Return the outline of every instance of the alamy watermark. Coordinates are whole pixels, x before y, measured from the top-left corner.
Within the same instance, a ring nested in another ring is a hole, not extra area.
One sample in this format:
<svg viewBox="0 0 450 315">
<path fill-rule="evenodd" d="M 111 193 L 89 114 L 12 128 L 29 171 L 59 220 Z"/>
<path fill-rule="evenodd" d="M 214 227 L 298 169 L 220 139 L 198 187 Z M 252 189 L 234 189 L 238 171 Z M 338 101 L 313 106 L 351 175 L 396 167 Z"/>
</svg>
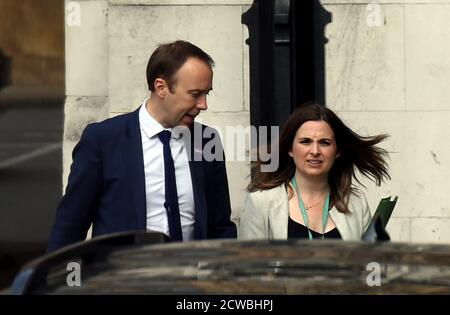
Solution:
<svg viewBox="0 0 450 315">
<path fill-rule="evenodd" d="M 77 286 L 75 287 L 80 287 L 81 285 L 81 267 L 80 263 L 76 262 L 69 262 L 67 265 L 66 270 L 70 272 L 66 275 L 66 282 L 67 286 L 72 287 Z"/>
<path fill-rule="evenodd" d="M 379 263 L 375 262 L 371 262 L 367 264 L 366 269 L 368 271 L 370 271 L 366 278 L 366 284 L 370 287 L 377 286 L 381 286 L 381 267 Z"/>
<path fill-rule="evenodd" d="M 383 25 L 385 21 L 384 15 L 382 7 L 379 3 L 375 2 L 372 2 L 367 4 L 366 10 L 368 13 L 367 12 L 366 22 L 369 27 L 379 27 Z"/>
<path fill-rule="evenodd" d="M 249 161 L 251 162 L 259 160 L 263 162 L 261 165 L 261 172 L 272 172 L 278 169 L 279 163 L 278 141 L 279 130 L 279 126 L 261 126 L 257 128 L 254 126 L 240 126 L 210 127 L 195 122 L 192 130 L 184 126 L 179 126 L 172 129 L 172 133 L 177 137 L 182 136 L 188 153 L 192 151 L 193 155 L 188 154 L 189 161 L 199 161 L 203 160 L 210 161 L 241 161 Z M 224 151 L 221 138 L 224 142 L 226 150 Z"/>
<path fill-rule="evenodd" d="M 81 25 L 81 7 L 79 3 L 74 1 L 69 1 L 66 6 L 66 22 L 69 27 L 80 27 Z"/>
</svg>

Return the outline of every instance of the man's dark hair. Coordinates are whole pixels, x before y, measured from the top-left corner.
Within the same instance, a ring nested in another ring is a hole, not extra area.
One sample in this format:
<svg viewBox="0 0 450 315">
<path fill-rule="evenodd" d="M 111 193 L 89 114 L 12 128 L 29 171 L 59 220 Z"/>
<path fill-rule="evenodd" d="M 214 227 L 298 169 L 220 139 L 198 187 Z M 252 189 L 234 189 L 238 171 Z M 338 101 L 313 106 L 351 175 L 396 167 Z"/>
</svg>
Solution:
<svg viewBox="0 0 450 315">
<path fill-rule="evenodd" d="M 193 57 L 197 58 L 203 61 L 211 67 L 215 64 L 212 58 L 200 48 L 186 41 L 178 40 L 174 42 L 162 44 L 155 50 L 149 59 L 146 72 L 147 78 L 147 83 L 150 91 L 154 92 L 154 82 L 157 77 L 162 78 L 167 81 L 170 91 L 173 92 L 172 88 L 176 83 L 175 74 L 182 66 L 188 58 Z"/>
</svg>

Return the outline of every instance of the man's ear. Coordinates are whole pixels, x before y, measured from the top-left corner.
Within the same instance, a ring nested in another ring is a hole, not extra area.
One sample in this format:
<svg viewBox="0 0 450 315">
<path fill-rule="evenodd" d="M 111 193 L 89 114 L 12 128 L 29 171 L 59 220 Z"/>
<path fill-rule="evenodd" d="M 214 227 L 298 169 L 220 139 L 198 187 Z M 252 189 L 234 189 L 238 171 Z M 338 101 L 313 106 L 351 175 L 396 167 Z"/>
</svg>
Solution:
<svg viewBox="0 0 450 315">
<path fill-rule="evenodd" d="M 164 79 L 160 78 L 156 78 L 154 81 L 154 89 L 156 94 L 161 98 L 165 98 L 166 95 L 168 90 L 168 86 L 166 81 Z"/>
</svg>

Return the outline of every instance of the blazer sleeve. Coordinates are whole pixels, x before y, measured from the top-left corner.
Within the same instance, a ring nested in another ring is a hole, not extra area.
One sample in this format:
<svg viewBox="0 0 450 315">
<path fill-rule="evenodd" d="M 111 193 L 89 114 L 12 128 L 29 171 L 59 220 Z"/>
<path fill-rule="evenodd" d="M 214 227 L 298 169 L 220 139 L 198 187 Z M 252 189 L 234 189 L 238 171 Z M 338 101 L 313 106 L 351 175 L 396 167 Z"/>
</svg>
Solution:
<svg viewBox="0 0 450 315">
<path fill-rule="evenodd" d="M 367 200 L 364 194 L 364 193 L 361 192 L 362 207 L 363 211 L 362 216 L 362 223 L 363 229 L 361 235 L 362 236 L 367 229 L 370 223 L 371 217 L 372 216 L 371 213 Z"/>
<path fill-rule="evenodd" d="M 99 195 L 101 188 L 101 154 L 95 128 L 95 123 L 86 127 L 81 137 L 72 154 L 73 161 L 71 168 L 65 193 L 56 211 L 55 221 L 50 236 L 47 251 L 52 251 L 64 246 L 75 242 L 84 240 L 91 224 L 99 201 Z"/>
<path fill-rule="evenodd" d="M 237 231 L 235 223 L 231 221 L 231 207 L 230 198 L 227 175 L 225 161 L 225 157 L 223 154 L 223 160 L 212 161 L 213 165 L 214 199 L 214 214 L 208 216 L 210 224 L 209 232 L 210 238 L 237 238 Z"/>
<path fill-rule="evenodd" d="M 263 196 L 264 192 L 259 192 L 255 192 L 249 193 L 246 199 L 244 207 L 241 213 L 239 224 L 239 228 L 238 239 L 269 239 L 268 230 L 268 217 L 265 210 L 267 207 L 261 197 Z"/>
</svg>

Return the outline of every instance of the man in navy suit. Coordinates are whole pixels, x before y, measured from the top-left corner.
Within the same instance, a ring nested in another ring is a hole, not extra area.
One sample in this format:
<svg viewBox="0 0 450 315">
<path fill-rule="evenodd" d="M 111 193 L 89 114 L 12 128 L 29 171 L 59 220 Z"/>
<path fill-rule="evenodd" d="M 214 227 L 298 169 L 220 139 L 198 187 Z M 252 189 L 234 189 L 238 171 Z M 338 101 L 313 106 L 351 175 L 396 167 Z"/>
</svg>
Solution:
<svg viewBox="0 0 450 315">
<path fill-rule="evenodd" d="M 92 236 L 124 231 L 147 230 L 162 232 L 171 238 L 170 217 L 166 204 L 165 163 L 166 152 L 163 158 L 163 144 L 158 135 L 166 130 L 171 131 L 169 141 L 176 181 L 175 190 L 178 197 L 179 219 L 178 224 L 181 228 L 182 240 L 225 238 L 236 238 L 236 226 L 230 219 L 231 211 L 227 178 L 222 145 L 216 131 L 208 127 L 194 122 L 194 118 L 203 110 L 207 109 L 206 97 L 212 89 L 213 61 L 209 55 L 193 44 L 182 40 L 158 46 L 150 58 L 147 67 L 147 81 L 151 94 L 136 111 L 87 126 L 73 152 L 73 161 L 65 194 L 58 207 L 48 246 L 49 252 L 85 238 L 92 223 Z M 202 154 L 206 144 L 214 140 L 213 159 Z M 174 130 L 188 131 L 178 133 Z"/>
</svg>

